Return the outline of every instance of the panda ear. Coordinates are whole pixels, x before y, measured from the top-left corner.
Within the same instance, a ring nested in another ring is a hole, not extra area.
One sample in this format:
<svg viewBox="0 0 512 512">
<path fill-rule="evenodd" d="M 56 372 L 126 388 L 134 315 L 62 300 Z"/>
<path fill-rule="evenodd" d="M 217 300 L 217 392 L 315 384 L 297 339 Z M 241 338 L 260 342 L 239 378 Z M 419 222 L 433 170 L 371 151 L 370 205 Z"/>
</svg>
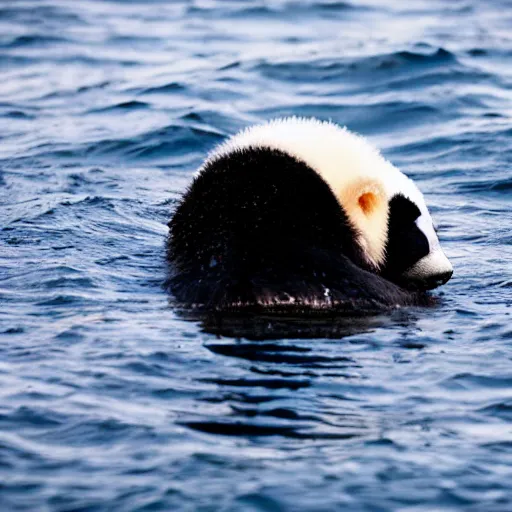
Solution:
<svg viewBox="0 0 512 512">
<path fill-rule="evenodd" d="M 380 198 L 374 191 L 365 191 L 359 195 L 358 202 L 361 209 L 366 216 L 370 215 L 374 212 L 378 205 Z"/>
<path fill-rule="evenodd" d="M 360 219 L 369 219 L 377 215 L 386 215 L 388 203 L 388 199 L 382 184 L 377 181 L 365 179 L 366 180 L 359 180 L 346 187 L 340 194 L 340 200 L 342 205 L 345 209 L 349 217 Z"/>
<path fill-rule="evenodd" d="M 377 269 L 382 265 L 385 259 L 385 249 L 388 230 L 388 213 L 389 199 L 382 183 L 375 179 L 365 179 L 355 180 L 338 193 L 338 200 L 352 223 L 359 233 L 359 242 L 369 262 Z"/>
</svg>

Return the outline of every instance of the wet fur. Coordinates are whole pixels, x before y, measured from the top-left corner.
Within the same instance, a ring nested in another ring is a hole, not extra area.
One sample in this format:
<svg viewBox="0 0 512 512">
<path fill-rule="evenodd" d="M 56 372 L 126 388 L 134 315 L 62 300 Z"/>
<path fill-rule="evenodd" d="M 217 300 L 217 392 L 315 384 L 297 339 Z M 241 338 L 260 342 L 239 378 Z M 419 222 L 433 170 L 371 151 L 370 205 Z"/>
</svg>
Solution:
<svg viewBox="0 0 512 512">
<path fill-rule="evenodd" d="M 356 240 L 359 235 L 325 181 L 305 163 L 279 150 L 266 148 L 241 148 L 207 162 L 184 195 L 171 221 L 167 253 L 172 268 L 168 284 L 178 302 L 185 305 L 217 310 L 238 310 L 292 312 L 329 310 L 350 314 L 362 314 L 405 305 L 423 305 L 430 302 L 425 294 L 408 292 L 376 274 L 369 272 L 368 264 Z"/>
</svg>

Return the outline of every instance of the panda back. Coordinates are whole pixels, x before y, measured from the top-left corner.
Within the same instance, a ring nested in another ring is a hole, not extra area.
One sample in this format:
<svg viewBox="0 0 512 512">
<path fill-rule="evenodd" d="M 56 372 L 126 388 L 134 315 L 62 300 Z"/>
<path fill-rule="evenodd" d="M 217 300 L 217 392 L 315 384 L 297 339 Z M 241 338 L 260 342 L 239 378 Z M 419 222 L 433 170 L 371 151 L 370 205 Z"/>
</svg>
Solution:
<svg viewBox="0 0 512 512">
<path fill-rule="evenodd" d="M 219 309 L 256 308 L 309 308 L 324 309 L 372 307 L 377 304 L 409 303 L 411 296 L 385 280 L 360 268 L 363 258 L 357 242 L 357 234 L 329 187 L 320 176 L 303 162 L 280 150 L 248 147 L 236 150 L 208 161 L 184 195 L 169 225 L 168 256 L 172 269 L 169 284 L 178 302 Z"/>
</svg>

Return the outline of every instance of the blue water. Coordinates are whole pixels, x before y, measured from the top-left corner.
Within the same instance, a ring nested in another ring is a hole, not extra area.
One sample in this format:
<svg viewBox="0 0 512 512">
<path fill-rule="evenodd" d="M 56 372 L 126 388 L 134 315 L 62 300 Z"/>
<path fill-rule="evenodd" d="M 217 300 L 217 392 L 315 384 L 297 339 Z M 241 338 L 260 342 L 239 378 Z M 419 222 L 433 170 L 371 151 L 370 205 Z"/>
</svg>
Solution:
<svg viewBox="0 0 512 512">
<path fill-rule="evenodd" d="M 4 0 L 0 8 L 0 511 L 404 511 L 511 511 L 512 500 L 512 2 L 467 0 L 240 1 Z M 236 320 L 225 326 L 175 312 L 162 285 L 166 275 L 164 243 L 173 206 L 207 151 L 226 136 L 251 123 L 291 114 L 331 119 L 365 135 L 421 186 L 438 226 L 441 241 L 455 268 L 454 278 L 436 294 L 442 299 L 437 309 L 411 310 L 349 326 L 334 320 L 321 323 Z"/>
</svg>

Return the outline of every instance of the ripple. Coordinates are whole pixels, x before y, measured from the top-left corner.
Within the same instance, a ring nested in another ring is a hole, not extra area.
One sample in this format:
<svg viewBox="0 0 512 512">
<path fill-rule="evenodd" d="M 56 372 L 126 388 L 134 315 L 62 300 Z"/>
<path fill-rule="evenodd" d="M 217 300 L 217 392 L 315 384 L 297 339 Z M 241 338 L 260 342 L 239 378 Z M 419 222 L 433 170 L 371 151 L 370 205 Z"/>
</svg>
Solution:
<svg viewBox="0 0 512 512">
<path fill-rule="evenodd" d="M 504 179 L 496 179 L 481 181 L 477 181 L 470 183 L 462 183 L 458 186 L 461 190 L 465 190 L 469 192 L 480 193 L 487 191 L 499 192 L 500 193 L 508 194 L 512 187 L 512 178 L 506 178 Z"/>
<path fill-rule="evenodd" d="M 20 510 L 325 510 L 511 510 L 512 420 L 510 355 L 512 302 L 511 169 L 509 6 L 506 1 L 417 2 L 316 0 L 167 2 L 160 0 L 57 2 L 49 0 L 0 1 L 0 140 L 0 510 Z M 210 316 L 175 309 L 166 288 L 165 238 L 170 215 L 206 154 L 225 137 L 250 124 L 283 115 L 309 115 L 332 120 L 362 133 L 418 183 L 434 216 L 444 248 L 457 271 L 430 308 L 402 309 L 390 315 L 354 319 L 329 315 L 271 318 L 256 315 Z"/>
<path fill-rule="evenodd" d="M 270 389 L 278 389 L 282 388 L 293 389 L 297 389 L 310 386 L 309 381 L 288 379 L 266 379 L 204 379 L 204 382 L 206 382 L 225 386 L 244 387 L 262 387 Z"/>
<path fill-rule="evenodd" d="M 146 133 L 134 138 L 122 140 L 103 140 L 88 145 L 79 151 L 89 158 L 95 158 L 109 156 L 121 157 L 133 159 L 160 159 L 185 153 L 195 146 L 211 146 L 213 141 L 218 141 L 222 138 L 216 132 L 197 128 L 171 125 L 160 129 Z"/>
<path fill-rule="evenodd" d="M 176 92 L 182 92 L 187 91 L 187 87 L 184 85 L 177 82 L 170 82 L 160 86 L 150 87 L 143 90 L 140 94 L 166 94 Z"/>
<path fill-rule="evenodd" d="M 36 47 L 47 46 L 52 45 L 58 43 L 67 43 L 71 42 L 68 39 L 61 37 L 42 34 L 26 34 L 14 38 L 11 42 L 3 46 L 6 48 L 15 48 L 29 46 Z"/>
<path fill-rule="evenodd" d="M 119 110 L 122 111 L 126 111 L 143 110 L 149 108 L 150 106 L 148 103 L 134 100 L 130 101 L 127 101 L 119 103 L 115 105 L 93 110 L 90 112 L 99 112 L 97 113 L 106 112 L 104 113 L 114 112 Z"/>
</svg>

